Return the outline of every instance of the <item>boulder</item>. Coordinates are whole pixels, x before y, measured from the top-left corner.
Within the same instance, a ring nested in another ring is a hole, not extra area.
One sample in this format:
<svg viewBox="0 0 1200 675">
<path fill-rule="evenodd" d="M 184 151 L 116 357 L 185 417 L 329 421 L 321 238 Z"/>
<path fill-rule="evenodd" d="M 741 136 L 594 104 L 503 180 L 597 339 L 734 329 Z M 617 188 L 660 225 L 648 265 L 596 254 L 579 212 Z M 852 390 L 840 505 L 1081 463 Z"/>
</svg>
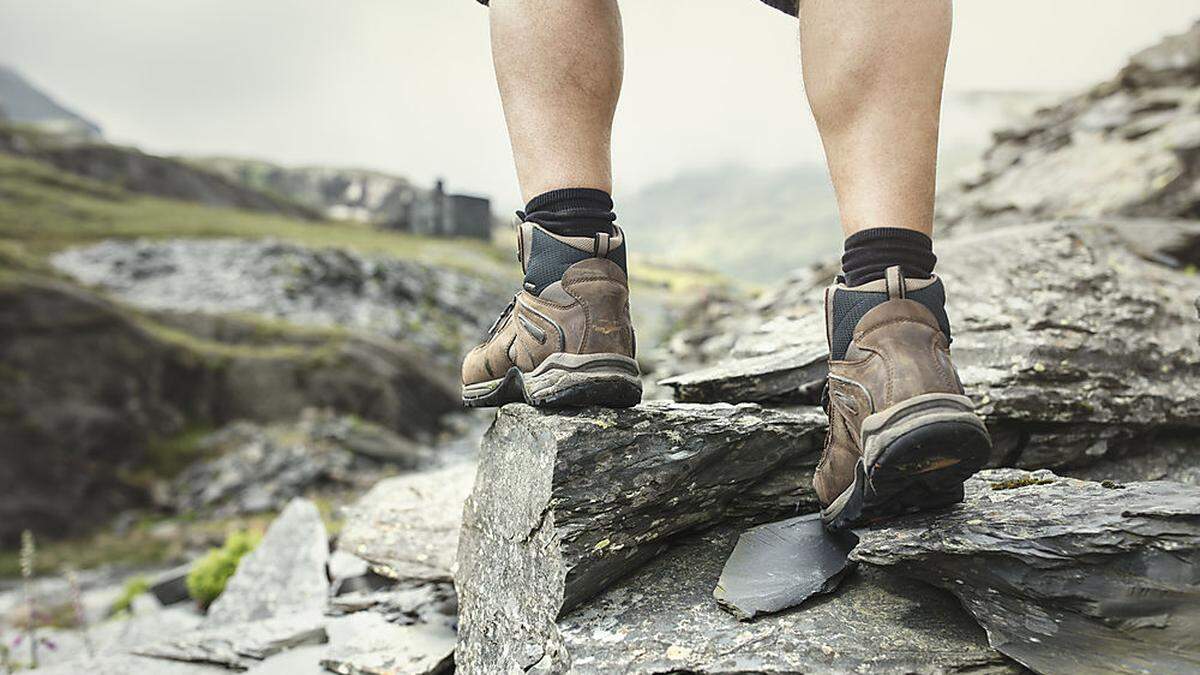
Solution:
<svg viewBox="0 0 1200 675">
<path fill-rule="evenodd" d="M 745 494 L 752 494 L 762 520 L 796 509 L 793 499 L 771 504 L 752 488 L 775 470 L 802 464 L 812 467 L 820 450 L 824 416 L 817 410 L 780 411 L 749 404 L 699 405 L 657 402 L 625 410 L 588 409 L 544 412 L 522 404 L 503 407 L 482 443 L 478 479 L 464 510 L 456 583 L 460 601 L 458 665 L 468 672 L 495 672 L 528 667 L 540 660 L 554 619 L 661 552 L 671 536 L 718 522 Z"/>
<path fill-rule="evenodd" d="M 1135 231 L 1116 221 L 1075 221 L 1011 227 L 954 237 L 939 246 L 939 273 L 946 279 L 954 334 L 953 353 L 968 394 L 978 403 L 996 441 L 995 463 L 1029 467 L 1072 467 L 1136 453 L 1178 439 L 1195 438 L 1200 421 L 1200 346 L 1195 333 L 1195 300 L 1200 294 L 1200 277 L 1181 273 L 1151 260 L 1166 246 L 1180 247 L 1198 230 L 1195 224 L 1165 221 L 1139 221 Z M 824 336 L 811 328 L 822 320 L 816 295 L 796 293 L 799 305 L 775 304 L 770 311 L 742 321 L 752 326 L 738 342 L 751 342 L 754 353 L 775 354 L 730 361 L 700 373 L 673 379 L 680 396 L 710 399 L 695 392 L 710 392 L 735 399 L 787 399 L 810 403 L 825 373 L 812 365 L 808 382 L 794 378 L 823 346 Z"/>
<path fill-rule="evenodd" d="M 12 545 L 23 529 L 64 535 L 83 530 L 115 512 L 146 501 L 144 486 L 128 479 L 148 464 L 148 448 L 157 440 L 175 437 L 190 427 L 222 424 L 238 418 L 262 421 L 293 420 L 309 407 L 326 407 L 372 420 L 412 437 L 435 430 L 440 416 L 460 406 L 456 385 L 421 359 L 396 344 L 332 332 L 300 335 L 281 330 L 262 336 L 253 344 L 230 344 L 191 336 L 71 284 L 27 274 L 0 274 L 0 462 L 9 470 L 0 475 L 0 545 Z"/>
<path fill-rule="evenodd" d="M 958 187 L 940 200 L 939 213 L 943 232 L 992 227 L 998 223 L 1065 217 L 1139 216 L 1200 218 L 1200 186 L 1194 178 L 1200 167 L 1200 65 L 1200 22 L 1187 32 L 1164 39 L 1162 43 L 1137 53 L 1115 78 L 1036 113 L 1011 128 L 997 131 L 980 164 L 963 177 Z"/>
<path fill-rule="evenodd" d="M 1062 478 L 1047 471 L 1027 472 L 1009 469 L 982 472 L 966 483 L 966 502 L 951 509 L 914 516 L 860 532 L 860 542 L 850 557 L 860 562 L 899 572 L 951 591 L 987 631 L 992 646 L 1037 672 L 1195 672 L 1200 666 L 1200 488 L 1163 481 L 1122 484 Z"/>
<path fill-rule="evenodd" d="M 771 673 L 945 673 L 949 672 L 1018 673 L 1021 669 L 988 646 L 985 635 L 947 592 L 867 568 L 851 574 L 833 594 L 813 599 L 794 609 L 742 623 L 717 607 L 711 589 L 738 537 L 738 529 L 722 527 L 684 540 L 599 596 L 558 620 L 546 641 L 530 657 L 546 652 L 542 666 L 551 672 L 648 674 L 669 672 L 720 675 Z M 498 672 L 473 668 L 464 672 Z"/>
<path fill-rule="evenodd" d="M 475 481 L 475 464 L 465 462 L 440 469 L 387 479 L 380 482 L 347 511 L 344 526 L 338 537 L 338 548 L 368 561 L 376 573 L 392 579 L 448 582 L 452 580 L 464 503 Z"/>
<path fill-rule="evenodd" d="M 229 580 L 224 591 L 211 606 L 205 621 L 205 627 L 216 627 L 286 616 L 323 613 L 326 608 L 329 582 L 325 572 L 329 554 L 328 537 L 317 506 L 308 500 L 297 499 L 290 503 L 268 529 L 260 544 L 242 559 L 235 574 Z"/>
</svg>

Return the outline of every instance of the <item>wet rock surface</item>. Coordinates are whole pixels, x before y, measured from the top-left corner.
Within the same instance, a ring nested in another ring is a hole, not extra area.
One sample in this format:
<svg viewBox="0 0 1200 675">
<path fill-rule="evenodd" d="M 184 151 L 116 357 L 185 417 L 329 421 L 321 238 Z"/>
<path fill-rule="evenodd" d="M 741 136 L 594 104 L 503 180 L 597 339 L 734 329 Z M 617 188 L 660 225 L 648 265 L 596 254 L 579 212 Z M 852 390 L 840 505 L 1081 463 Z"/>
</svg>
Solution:
<svg viewBox="0 0 1200 675">
<path fill-rule="evenodd" d="M 345 524 L 338 538 L 338 548 L 368 561 L 377 574 L 396 580 L 451 581 L 458 545 L 463 505 L 475 481 L 475 464 L 465 462 L 441 469 L 388 479 L 380 482 L 347 511 Z"/>
<path fill-rule="evenodd" d="M 460 643 L 455 662 L 469 672 L 492 672 L 513 667 L 529 667 L 541 659 L 548 626 L 560 612 L 573 607 L 663 550 L 669 536 L 715 523 L 741 495 L 775 469 L 800 462 L 814 462 L 821 441 L 822 417 L 817 411 L 784 412 L 765 409 L 752 404 L 707 406 L 658 402 L 626 410 L 589 409 L 549 413 L 519 404 L 503 407 L 484 439 L 475 488 L 464 510 L 456 580 L 460 601 Z M 760 518 L 796 508 L 790 501 L 761 511 Z"/>
<path fill-rule="evenodd" d="M 1200 488 L 1164 481 L 1122 484 L 1090 482 L 1056 476 L 1048 471 L 991 470 L 983 472 L 968 482 L 966 501 L 960 506 L 863 531 L 851 558 L 940 586 L 957 595 L 966 609 L 987 629 L 991 645 L 1037 672 L 1193 672 L 1200 664 Z"/>
<path fill-rule="evenodd" d="M 1045 108 L 1013 127 L 995 132 L 994 143 L 977 166 L 961 179 L 959 189 L 942 200 L 939 211 L 946 230 L 987 228 L 998 222 L 1027 222 L 1040 218 L 1113 216 L 1200 217 L 1200 190 L 1195 179 L 1200 166 L 1200 89 L 1196 85 L 1200 68 L 1200 28 L 1199 24 L 1135 55 L 1116 77 L 1057 105 Z"/>
<path fill-rule="evenodd" d="M 328 587 L 326 567 L 329 556 L 328 536 L 316 505 L 306 499 L 292 501 L 271 525 L 258 547 L 242 559 L 234 576 L 229 580 L 223 593 L 211 606 L 205 621 L 205 626 L 218 626 L 300 614 L 321 614 L 326 606 Z"/>
<path fill-rule="evenodd" d="M 559 619 L 545 663 L 580 673 L 645 673 L 682 672 L 706 674 L 819 672 L 925 673 L 970 672 L 1014 673 L 1020 670 L 987 645 L 984 634 L 948 593 L 866 568 L 849 576 L 835 594 L 815 598 L 792 610 L 742 623 L 719 608 L 712 598 L 712 586 L 738 537 L 737 529 L 720 529 L 688 538 L 585 605 Z"/>
<path fill-rule="evenodd" d="M 437 358 L 453 361 L 488 328 L 498 307 L 503 307 L 508 297 L 495 290 L 508 285 L 455 270 L 406 260 L 364 257 L 339 249 L 313 249 L 293 244 L 268 241 L 179 239 L 166 241 L 108 241 L 93 246 L 65 251 L 53 257 L 53 265 L 84 283 L 97 286 L 128 303 L 144 309 L 178 312 L 220 313 L 243 312 L 286 320 L 296 324 L 343 328 L 381 335 L 418 347 Z"/>
</svg>

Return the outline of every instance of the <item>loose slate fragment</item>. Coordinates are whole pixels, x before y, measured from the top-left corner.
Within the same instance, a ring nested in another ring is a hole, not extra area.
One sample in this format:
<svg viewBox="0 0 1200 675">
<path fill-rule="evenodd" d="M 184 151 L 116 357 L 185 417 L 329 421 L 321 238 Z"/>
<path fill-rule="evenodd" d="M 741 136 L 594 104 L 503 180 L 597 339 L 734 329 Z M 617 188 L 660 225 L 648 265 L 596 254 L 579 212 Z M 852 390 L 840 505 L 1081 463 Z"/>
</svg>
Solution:
<svg viewBox="0 0 1200 675">
<path fill-rule="evenodd" d="M 222 595 L 214 602 L 205 621 L 205 627 L 215 627 L 298 613 L 321 613 L 326 605 L 328 586 L 326 567 L 329 554 L 328 537 L 318 509 L 312 502 L 305 499 L 294 499 L 271 525 L 259 546 L 242 560 Z"/>
<path fill-rule="evenodd" d="M 776 470 L 802 462 L 815 462 L 820 451 L 825 415 L 816 409 L 772 410 L 755 405 L 705 405 L 653 402 L 625 410 L 591 409 L 547 412 L 524 405 L 504 406 L 484 439 L 475 489 L 465 507 L 455 583 L 460 599 L 458 665 L 465 672 L 495 673 L 531 667 L 543 658 L 555 618 L 660 553 L 672 535 L 718 523 L 740 498 Z M 774 518 L 792 505 L 777 504 L 760 517 Z M 705 581 L 709 594 L 715 576 Z"/>
<path fill-rule="evenodd" d="M 863 531 L 851 559 L 892 569 L 950 590 L 987 630 L 991 645 L 1037 672 L 1200 672 L 1200 488 L 1168 482 L 1100 483 L 1059 477 L 1047 471 L 994 470 L 979 473 L 966 484 L 966 500 L 961 506 L 941 512 L 917 515 Z"/>
<path fill-rule="evenodd" d="M 832 592 L 854 565 L 847 557 L 858 539 L 851 532 L 832 534 L 826 530 L 818 513 L 758 526 L 743 533 L 725 565 L 713 594 L 718 604 L 740 620 L 749 620 L 760 614 L 772 613 L 798 605 L 814 595 Z"/>
<path fill-rule="evenodd" d="M 331 633 L 335 633 L 327 652 L 320 660 L 320 665 L 330 671 L 346 675 L 434 675 L 453 671 L 454 631 L 446 626 L 425 625 L 413 626 L 400 626 L 389 623 L 381 616 L 366 612 L 341 626 L 330 626 Z M 343 642 L 341 633 L 348 633 Z"/>
<path fill-rule="evenodd" d="M 197 631 L 169 640 L 135 649 L 134 653 L 144 656 L 187 662 L 216 664 L 243 670 L 268 657 L 295 647 L 325 643 L 328 638 L 321 615 L 293 615 L 256 622 L 236 624 Z"/>
<path fill-rule="evenodd" d="M 339 536 L 338 548 L 369 561 L 376 573 L 397 580 L 452 581 L 463 505 L 475 481 L 475 463 L 462 463 L 438 470 L 410 474 L 381 481 L 348 510 L 345 526 Z"/>
</svg>

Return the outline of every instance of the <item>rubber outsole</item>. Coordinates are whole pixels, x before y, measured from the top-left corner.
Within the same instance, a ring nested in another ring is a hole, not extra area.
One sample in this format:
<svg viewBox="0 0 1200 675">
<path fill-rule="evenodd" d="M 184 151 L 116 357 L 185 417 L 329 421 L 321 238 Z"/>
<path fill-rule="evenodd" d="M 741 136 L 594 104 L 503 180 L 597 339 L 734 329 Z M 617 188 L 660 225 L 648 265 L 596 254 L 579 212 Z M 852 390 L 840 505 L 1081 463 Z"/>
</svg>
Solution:
<svg viewBox="0 0 1200 675">
<path fill-rule="evenodd" d="M 463 404 L 469 407 L 497 407 L 509 403 L 524 402 L 534 406 L 551 408 L 596 406 L 615 408 L 635 407 L 641 400 L 642 388 L 638 366 L 632 358 L 614 354 L 574 355 L 566 353 L 552 355 L 530 373 L 524 373 L 515 366 L 511 367 L 503 378 L 463 387 Z"/>
<path fill-rule="evenodd" d="M 822 519 L 831 531 L 862 526 L 907 513 L 943 507 L 963 501 L 963 483 L 987 463 L 991 452 L 991 440 L 981 421 L 971 413 L 969 417 L 957 410 L 953 415 L 939 415 L 950 419 L 936 419 L 923 423 L 919 420 L 905 420 L 908 430 L 892 437 L 869 464 L 860 458 L 853 482 L 831 505 L 822 510 Z"/>
</svg>

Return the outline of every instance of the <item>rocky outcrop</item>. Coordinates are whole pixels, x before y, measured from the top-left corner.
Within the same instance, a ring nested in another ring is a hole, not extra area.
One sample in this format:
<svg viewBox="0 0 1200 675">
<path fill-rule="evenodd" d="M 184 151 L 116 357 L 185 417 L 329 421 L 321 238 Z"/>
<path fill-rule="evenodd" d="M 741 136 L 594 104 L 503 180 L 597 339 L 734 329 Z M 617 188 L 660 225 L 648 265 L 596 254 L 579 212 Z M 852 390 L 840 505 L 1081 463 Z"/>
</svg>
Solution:
<svg viewBox="0 0 1200 675">
<path fill-rule="evenodd" d="M 657 673 L 676 672 L 716 675 L 763 673 L 945 673 L 949 672 L 1016 673 L 1020 670 L 988 646 L 984 634 L 948 593 L 866 568 L 846 579 L 836 593 L 791 610 L 742 623 L 720 609 L 712 597 L 713 585 L 738 537 L 737 529 L 720 528 L 682 541 L 587 604 L 562 617 L 553 628 L 557 635 L 542 664 L 552 672 L 595 673 Z"/>
<path fill-rule="evenodd" d="M 433 452 L 429 447 L 401 437 L 384 428 L 353 417 L 312 410 L 305 413 L 298 422 L 269 425 L 240 421 L 202 438 L 197 445 L 201 455 L 214 457 L 193 464 L 155 494 L 156 502 L 178 513 L 205 513 L 220 517 L 279 511 L 292 499 L 315 491 L 347 493 L 368 488 L 389 470 L 402 469 L 411 470 L 433 461 Z"/>
<path fill-rule="evenodd" d="M 142 487 L 125 480 L 129 469 L 146 466 L 148 448 L 154 440 L 173 437 L 193 425 L 218 425 L 238 418 L 265 421 L 294 419 L 308 407 L 326 407 L 364 417 L 411 436 L 435 429 L 441 414 L 459 408 L 457 389 L 445 375 L 397 344 L 335 332 L 299 335 L 280 330 L 258 333 L 254 343 L 230 344 L 196 338 L 72 285 L 35 276 L 9 273 L 0 277 L 0 460 L 9 470 L 0 475 L 0 541 L 11 543 L 23 528 L 60 535 L 83 529 L 114 512 L 144 499 Z"/>
<path fill-rule="evenodd" d="M 991 645 L 1037 672 L 1191 672 L 1200 668 L 1200 490 L 1170 482 L 1098 483 L 1059 477 L 1047 471 L 996 470 L 981 473 L 967 483 L 966 503 L 950 510 L 905 518 L 892 524 L 863 531 L 851 558 L 879 567 L 895 570 L 953 592 L 988 632 Z"/>
<path fill-rule="evenodd" d="M 1200 279 L 1155 262 L 1158 251 L 1200 239 L 1200 232 L 1194 224 L 1163 221 L 1140 221 L 1135 229 L 1115 221 L 1079 221 L 1014 227 L 953 238 L 939 246 L 939 272 L 946 280 L 954 332 L 953 353 L 964 383 L 991 428 L 996 445 L 995 463 L 1029 467 L 1073 467 L 1150 450 L 1156 445 L 1194 437 L 1200 425 L 1200 407 L 1193 393 L 1200 390 L 1200 344 L 1195 333 L 1195 300 L 1200 294 Z M 752 326 L 739 337 L 736 352 L 752 356 L 670 380 L 681 397 L 710 400 L 714 397 L 811 402 L 824 374 L 812 356 L 824 348 L 818 291 L 778 293 L 776 303 L 744 314 L 742 324 Z"/>
<path fill-rule="evenodd" d="M 755 405 L 700 405 L 651 403 L 627 410 L 588 410 L 548 413 L 518 404 L 502 408 L 483 442 L 477 481 L 464 511 L 456 580 L 460 603 L 460 640 L 455 662 L 466 672 L 494 672 L 534 665 L 545 655 L 554 619 L 661 552 L 670 536 L 716 523 L 742 499 L 751 500 L 760 519 L 796 510 L 791 496 L 773 504 L 753 487 L 776 469 L 814 462 L 820 447 L 823 415 L 812 409 L 790 412 L 764 409 Z"/>
<path fill-rule="evenodd" d="M 309 500 L 297 499 L 290 503 L 271 525 L 257 548 L 242 559 L 235 574 L 228 582 L 224 591 L 211 606 L 205 621 L 205 626 L 217 626 L 261 620 L 275 617 L 322 613 L 325 609 L 329 587 L 326 566 L 329 556 L 328 536 L 317 507 Z"/>
<path fill-rule="evenodd" d="M 993 146 L 986 152 L 980 165 L 962 179 L 960 186 L 941 200 L 940 217 L 948 230 L 989 227 L 996 222 L 1027 222 L 1037 219 L 1067 217 L 1138 216 L 1200 218 L 1200 76 L 1200 23 L 1188 30 L 1134 55 L 1116 77 L 1072 98 L 1043 109 L 1016 126 L 995 132 Z"/>
<path fill-rule="evenodd" d="M 138 308 L 168 312 L 213 314 L 246 313 L 286 320 L 292 324 L 339 328 L 381 335 L 418 348 L 446 362 L 455 361 L 490 326 L 495 310 L 510 299 L 495 289 L 508 287 L 482 276 L 416 262 L 382 257 L 365 257 L 340 249 L 312 249 L 287 242 L 229 240 L 109 241 L 89 247 L 68 250 L 53 257 L 53 266 L 86 284 L 94 285 Z"/>
<path fill-rule="evenodd" d="M 453 579 L 454 560 L 457 552 L 463 505 L 475 482 L 475 464 L 465 462 L 441 469 L 388 479 L 380 482 L 346 512 L 346 520 L 338 539 L 338 548 L 368 561 L 376 573 L 388 578 L 405 581 L 447 582 Z"/>
</svg>

